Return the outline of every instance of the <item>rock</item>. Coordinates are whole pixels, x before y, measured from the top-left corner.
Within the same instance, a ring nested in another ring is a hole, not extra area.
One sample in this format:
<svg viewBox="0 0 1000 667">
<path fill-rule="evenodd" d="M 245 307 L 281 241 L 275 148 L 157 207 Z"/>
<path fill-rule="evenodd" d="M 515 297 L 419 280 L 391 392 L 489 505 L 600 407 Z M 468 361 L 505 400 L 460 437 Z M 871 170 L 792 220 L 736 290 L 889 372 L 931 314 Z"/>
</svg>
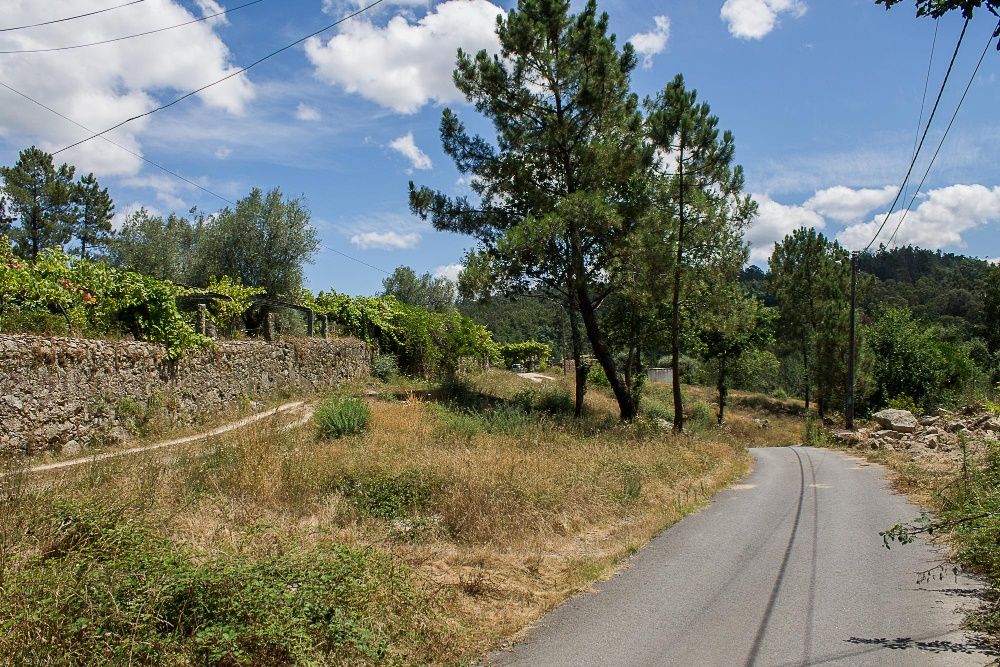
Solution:
<svg viewBox="0 0 1000 667">
<path fill-rule="evenodd" d="M 925 427 L 929 427 L 933 426 L 940 420 L 940 416 L 931 416 L 927 415 L 922 417 L 918 421 L 919 425 Z"/>
<path fill-rule="evenodd" d="M 919 425 L 915 417 L 908 410 L 892 409 L 885 409 L 874 414 L 873 417 L 883 428 L 902 433 L 915 433 Z"/>
<path fill-rule="evenodd" d="M 956 433 L 961 432 L 967 430 L 967 425 L 963 422 L 955 422 L 948 425 L 946 430 L 951 433 Z"/>
<path fill-rule="evenodd" d="M 874 437 L 882 439 L 900 440 L 904 435 L 900 432 L 889 429 L 885 430 L 882 430 L 875 433 Z"/>
<path fill-rule="evenodd" d="M 981 426 L 981 428 L 987 431 L 996 432 L 1000 432 L 1000 419 L 995 418 L 991 418 L 985 422 Z"/>
</svg>

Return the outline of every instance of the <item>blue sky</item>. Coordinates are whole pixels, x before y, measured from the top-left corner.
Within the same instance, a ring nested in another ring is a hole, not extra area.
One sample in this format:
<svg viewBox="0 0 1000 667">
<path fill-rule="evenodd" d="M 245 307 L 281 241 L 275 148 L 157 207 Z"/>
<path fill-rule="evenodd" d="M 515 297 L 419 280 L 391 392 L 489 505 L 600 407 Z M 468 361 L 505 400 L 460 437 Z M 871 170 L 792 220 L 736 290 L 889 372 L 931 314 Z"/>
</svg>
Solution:
<svg viewBox="0 0 1000 667">
<path fill-rule="evenodd" d="M 456 108 L 473 128 L 490 132 L 449 83 L 455 48 L 489 47 L 496 8 L 510 8 L 511 0 L 388 0 L 378 8 L 199 97 L 111 133 L 113 140 L 233 201 L 255 185 L 305 197 L 325 246 L 307 271 L 308 287 L 366 294 L 377 292 L 384 274 L 335 253 L 336 249 L 387 271 L 403 263 L 421 271 L 453 273 L 470 239 L 437 232 L 413 217 L 406 206 L 409 179 L 457 194 L 465 188 L 440 146 L 438 123 L 443 106 Z M 866 243 L 895 193 L 913 150 L 935 24 L 915 17 L 908 1 L 889 13 L 869 0 L 674 0 L 658 2 L 601 2 L 620 41 L 633 38 L 645 57 L 632 82 L 639 95 L 654 94 L 680 71 L 737 138 L 737 159 L 746 168 L 748 189 L 760 202 L 760 217 L 748 234 L 754 262 L 765 262 L 774 241 L 801 224 L 814 225 L 852 247 Z M 359 0 L 266 0 L 217 20 L 106 46 L 44 54 L 0 55 L 0 80 L 91 128 L 99 130 L 196 87 L 328 23 L 360 4 Z M 896 241 L 991 258 L 1000 257 L 1000 116 L 1000 53 L 990 50 L 949 137 Z M 57 156 L 96 174 L 109 186 L 122 214 L 141 205 L 158 212 L 220 209 L 225 202 L 155 169 L 114 146 L 97 140 Z M 0 50 L 61 46 L 148 30 L 218 11 L 217 0 L 150 0 L 80 21 L 0 34 Z M 20 149 L 33 143 L 52 151 L 86 136 L 86 132 L 0 88 L 0 163 L 11 165 Z M 987 13 L 972 21 L 917 172 L 918 181 L 996 22 Z M 2 23 L 18 25 L 109 7 L 113 0 L 14 0 Z M 928 111 L 962 27 L 959 16 L 940 20 L 926 106 Z"/>
</svg>

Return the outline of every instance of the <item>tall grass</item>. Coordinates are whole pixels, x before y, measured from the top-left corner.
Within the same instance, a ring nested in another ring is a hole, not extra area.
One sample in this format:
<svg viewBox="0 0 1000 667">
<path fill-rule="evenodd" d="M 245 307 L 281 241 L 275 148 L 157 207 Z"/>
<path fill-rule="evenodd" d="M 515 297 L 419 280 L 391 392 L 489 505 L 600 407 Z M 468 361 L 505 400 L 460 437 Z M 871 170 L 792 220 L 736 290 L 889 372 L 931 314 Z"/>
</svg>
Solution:
<svg viewBox="0 0 1000 667">
<path fill-rule="evenodd" d="M 588 391 L 586 417 L 577 421 L 567 414 L 570 380 L 535 387 L 507 373 L 492 372 L 467 379 L 462 393 L 439 391 L 397 378 L 382 392 L 393 400 L 361 401 L 370 412 L 367 430 L 352 438 L 318 438 L 313 426 L 271 431 L 262 425 L 178 452 L 112 460 L 10 489 L 17 502 L 1 508 L 0 617 L 13 620 L 12 631 L 0 639 L 0 662 L 38 664 L 66 654 L 75 663 L 246 664 L 440 664 L 472 659 L 608 569 L 747 469 L 752 430 L 739 431 L 746 417 L 735 411 L 729 431 L 707 430 L 705 437 L 678 437 L 648 421 L 622 425 L 615 419 L 614 400 L 606 391 Z"/>
</svg>

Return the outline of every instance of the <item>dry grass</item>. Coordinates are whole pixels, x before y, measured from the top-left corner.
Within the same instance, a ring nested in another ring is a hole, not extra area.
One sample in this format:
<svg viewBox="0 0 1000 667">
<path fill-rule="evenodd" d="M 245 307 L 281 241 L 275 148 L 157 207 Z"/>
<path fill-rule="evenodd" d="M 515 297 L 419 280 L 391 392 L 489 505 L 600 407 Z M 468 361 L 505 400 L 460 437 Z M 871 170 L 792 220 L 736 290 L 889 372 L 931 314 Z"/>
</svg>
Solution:
<svg viewBox="0 0 1000 667">
<path fill-rule="evenodd" d="M 797 418 L 779 413 L 756 415 L 770 420 L 765 430 L 753 423 L 755 415 L 737 405 L 723 430 L 696 420 L 692 435 L 675 436 L 646 419 L 630 425 L 617 424 L 613 400 L 605 391 L 589 391 L 586 417 L 579 422 L 557 413 L 569 389 L 565 377 L 541 386 L 495 370 L 475 377 L 452 398 L 422 383 L 403 383 L 378 389 L 378 397 L 369 396 L 373 422 L 367 434 L 326 441 L 317 440 L 311 425 L 276 432 L 259 427 L 181 451 L 114 460 L 44 479 L 45 489 L 21 489 L 19 505 L 3 514 L 0 530 L 8 536 L 45 520 L 47 509 L 62 500 L 105 502 L 128 510 L 170 541 L 206 560 L 226 553 L 253 561 L 287 549 L 318 549 L 331 544 L 375 550 L 402 564 L 433 614 L 410 622 L 442 623 L 443 632 L 412 633 L 401 662 L 451 663 L 476 657 L 509 638 L 577 590 L 612 572 L 621 560 L 750 469 L 745 446 L 791 444 L 801 428 Z M 9 568 L 31 568 L 45 540 L 8 540 L 2 557 Z M 709 397 L 702 389 L 690 388 L 692 403 Z"/>
</svg>

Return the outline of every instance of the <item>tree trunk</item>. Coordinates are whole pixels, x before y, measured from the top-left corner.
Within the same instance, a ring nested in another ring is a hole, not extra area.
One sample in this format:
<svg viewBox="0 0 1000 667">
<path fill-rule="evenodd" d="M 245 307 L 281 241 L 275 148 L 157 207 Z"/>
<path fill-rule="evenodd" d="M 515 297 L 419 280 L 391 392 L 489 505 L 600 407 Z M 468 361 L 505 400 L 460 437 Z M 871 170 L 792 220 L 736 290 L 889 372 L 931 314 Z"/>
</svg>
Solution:
<svg viewBox="0 0 1000 667">
<path fill-rule="evenodd" d="M 728 392 L 726 380 L 726 368 L 727 354 L 720 355 L 720 363 L 717 386 L 719 399 L 718 423 L 721 427 L 724 421 L 725 415 L 726 400 Z"/>
<path fill-rule="evenodd" d="M 810 382 L 807 345 L 804 338 L 802 344 L 802 349 L 804 368 L 805 409 L 808 413 L 810 406 Z"/>
<path fill-rule="evenodd" d="M 683 431 L 684 424 L 683 403 L 679 363 L 680 349 L 680 301 L 685 221 L 684 200 L 683 164 L 684 152 L 682 143 L 678 162 L 679 168 L 679 221 L 677 241 L 676 263 L 674 269 L 674 280 L 672 300 L 671 344 L 672 364 L 672 382 L 674 409 L 674 431 L 678 433 Z"/>
<path fill-rule="evenodd" d="M 575 408 L 574 413 L 577 418 L 581 417 L 583 413 L 584 401 L 586 390 L 587 373 L 582 363 L 582 350 L 583 344 L 579 321 L 579 315 L 575 303 L 571 302 L 568 309 L 570 322 L 575 375 Z"/>
<path fill-rule="evenodd" d="M 607 345 L 597 319 L 596 312 L 584 286 L 578 286 L 576 293 L 581 314 L 592 348 L 608 379 L 620 409 L 620 418 L 624 421 L 630 421 L 636 417 L 635 404 L 631 393 L 622 381 L 618 374 L 616 365 Z"/>
</svg>

